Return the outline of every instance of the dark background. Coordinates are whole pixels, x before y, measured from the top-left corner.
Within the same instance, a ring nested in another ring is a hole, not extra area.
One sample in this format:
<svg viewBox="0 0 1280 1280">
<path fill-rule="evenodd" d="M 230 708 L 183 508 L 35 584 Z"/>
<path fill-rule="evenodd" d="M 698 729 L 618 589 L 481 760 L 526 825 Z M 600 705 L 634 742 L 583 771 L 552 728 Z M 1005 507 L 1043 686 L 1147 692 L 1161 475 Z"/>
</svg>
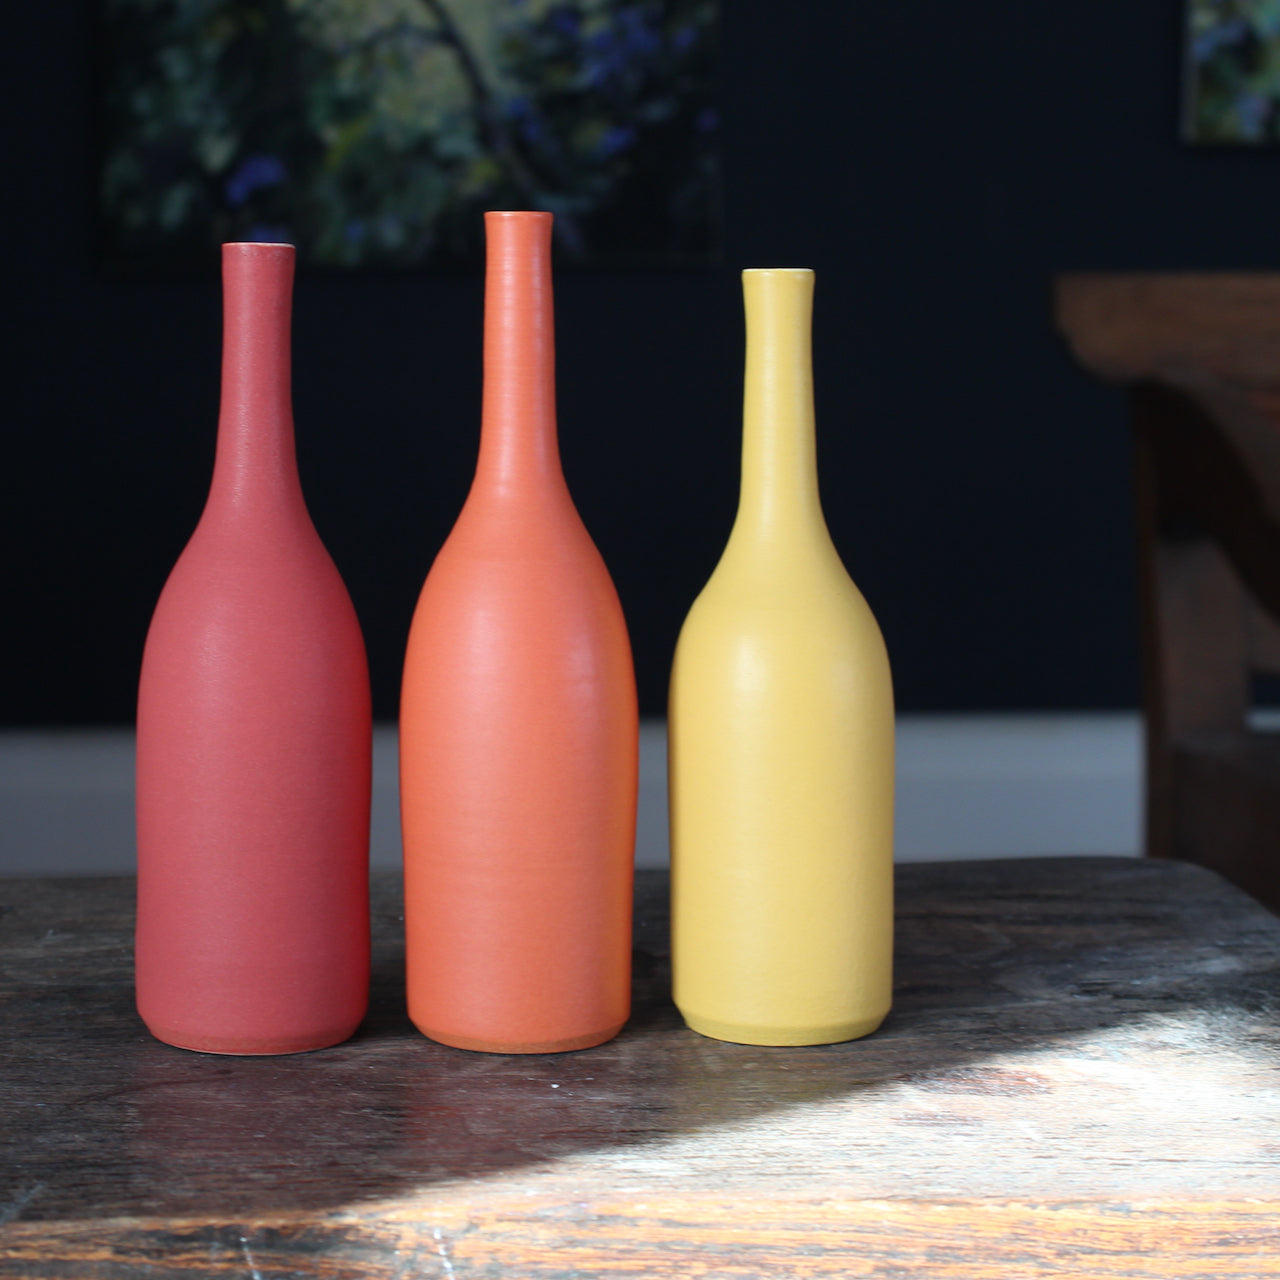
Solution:
<svg viewBox="0 0 1280 1280">
<path fill-rule="evenodd" d="M 1137 683 L 1128 442 L 1122 396 L 1077 372 L 1050 323 L 1053 275 L 1072 269 L 1275 267 L 1280 256 L 1280 159 L 1274 151 L 1190 149 L 1176 138 L 1182 9 L 1178 0 L 1052 5 L 1016 0 L 851 0 L 843 4 L 721 0 L 725 260 L 703 272 L 559 274 L 557 284 L 561 439 L 568 481 L 618 586 L 633 632 L 643 711 L 660 714 L 678 625 L 721 552 L 735 505 L 742 355 L 739 267 L 801 264 L 817 269 L 815 347 L 821 480 L 834 541 L 884 626 L 903 710 L 1106 708 L 1136 704 Z M 93 7 L 61 3 L 11 6 L 5 13 L 3 199 L 7 334 L 3 347 L 3 723 L 120 723 L 129 719 L 149 610 L 199 515 L 210 474 L 216 417 L 220 313 L 216 272 L 169 280 L 112 276 L 96 260 L 94 206 Z M 303 481 L 317 526 L 348 583 L 367 634 L 378 716 L 394 716 L 403 643 L 419 585 L 465 496 L 478 436 L 481 280 L 474 273 L 302 276 L 295 297 L 295 404 Z"/>
</svg>

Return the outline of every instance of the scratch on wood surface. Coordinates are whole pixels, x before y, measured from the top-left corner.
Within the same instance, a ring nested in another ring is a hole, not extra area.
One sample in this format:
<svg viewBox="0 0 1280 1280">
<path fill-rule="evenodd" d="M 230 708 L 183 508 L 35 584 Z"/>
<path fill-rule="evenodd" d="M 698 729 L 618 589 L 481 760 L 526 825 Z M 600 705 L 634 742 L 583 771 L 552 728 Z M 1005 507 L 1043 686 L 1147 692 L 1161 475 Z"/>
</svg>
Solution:
<svg viewBox="0 0 1280 1280">
<path fill-rule="evenodd" d="M 44 1188 L 45 1184 L 41 1182 L 37 1182 L 20 1190 L 12 1200 L 0 1208 L 0 1225 L 7 1224 L 16 1220 L 26 1208 Z"/>
<path fill-rule="evenodd" d="M 264 1280 L 256 1265 L 254 1258 L 247 1239 L 242 1233 L 239 1237 L 243 1254 L 249 1267 L 252 1280 Z"/>
<path fill-rule="evenodd" d="M 901 1078 L 907 1084 L 930 1093 L 1008 1096 L 1052 1093 L 1052 1085 L 1042 1074 L 1028 1070 L 1014 1070 L 996 1067 L 960 1067 L 947 1070 L 904 1074 Z"/>
<path fill-rule="evenodd" d="M 446 1241 L 440 1228 L 436 1226 L 431 1233 L 436 1244 L 437 1250 L 443 1262 L 444 1272 L 447 1276 L 455 1276 L 455 1271 Z"/>
</svg>

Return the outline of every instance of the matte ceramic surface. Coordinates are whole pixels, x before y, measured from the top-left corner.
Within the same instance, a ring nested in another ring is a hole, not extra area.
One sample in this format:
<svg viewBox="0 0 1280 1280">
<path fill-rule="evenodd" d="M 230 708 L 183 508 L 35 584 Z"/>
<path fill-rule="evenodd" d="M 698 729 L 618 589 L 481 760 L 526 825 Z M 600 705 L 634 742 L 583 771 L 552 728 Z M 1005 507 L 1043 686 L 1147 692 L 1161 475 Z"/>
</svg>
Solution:
<svg viewBox="0 0 1280 1280">
<path fill-rule="evenodd" d="M 633 668 L 623 615 L 609 575 L 572 502 L 561 471 L 556 433 L 550 243 L 552 215 L 529 212 L 488 213 L 483 414 L 478 469 L 465 507 L 427 577 L 412 624 L 405 665 L 401 710 L 401 788 L 404 843 L 409 1014 L 431 1038 L 462 1048 L 527 1053 L 585 1048 L 614 1036 L 629 1014 L 630 913 L 636 802 L 638 730 Z"/>
<path fill-rule="evenodd" d="M 726 552 L 684 623 L 675 655 L 670 698 L 670 762 L 674 981 L 676 1002 L 691 1028 L 720 1039 L 767 1045 L 829 1043 L 868 1034 L 880 1024 L 890 1006 L 892 950 L 893 697 L 887 656 L 876 621 L 837 557 L 821 511 L 816 473 L 810 343 L 813 273 L 806 270 L 745 271 L 747 345 L 741 501 Z"/>
<path fill-rule="evenodd" d="M 366 1011 L 369 965 L 368 866 L 371 732 L 368 674 L 360 629 L 347 592 L 307 513 L 296 469 L 290 393 L 290 304 L 295 252 L 286 245 L 232 244 L 222 250 L 225 305 L 222 398 L 213 484 L 201 521 L 163 589 L 147 638 L 139 691 L 137 767 L 138 899 L 136 954 L 138 1009 L 156 1037 L 184 1048 L 234 1054 L 284 1053 L 317 1048 L 348 1038 Z"/>
</svg>

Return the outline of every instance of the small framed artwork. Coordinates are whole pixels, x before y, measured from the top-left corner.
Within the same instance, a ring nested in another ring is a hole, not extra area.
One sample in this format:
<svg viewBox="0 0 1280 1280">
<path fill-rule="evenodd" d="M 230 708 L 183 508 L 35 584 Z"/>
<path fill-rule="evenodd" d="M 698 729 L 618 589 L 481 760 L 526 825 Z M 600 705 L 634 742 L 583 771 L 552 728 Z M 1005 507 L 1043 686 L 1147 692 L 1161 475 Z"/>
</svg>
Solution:
<svg viewBox="0 0 1280 1280">
<path fill-rule="evenodd" d="M 1280 141 L 1280 0 L 1187 0 L 1182 125 L 1184 140 L 1202 144 L 1274 144 Z"/>
<path fill-rule="evenodd" d="M 224 240 L 280 240 L 295 243 L 301 262 L 333 268 L 400 267 L 479 260 L 485 208 L 531 208 L 554 212 L 560 260 L 592 265 L 693 264 L 713 260 L 718 246 L 718 115 L 715 91 L 716 0 L 103 0 L 100 211 L 104 252 L 111 261 L 165 266 L 205 259 Z"/>
</svg>

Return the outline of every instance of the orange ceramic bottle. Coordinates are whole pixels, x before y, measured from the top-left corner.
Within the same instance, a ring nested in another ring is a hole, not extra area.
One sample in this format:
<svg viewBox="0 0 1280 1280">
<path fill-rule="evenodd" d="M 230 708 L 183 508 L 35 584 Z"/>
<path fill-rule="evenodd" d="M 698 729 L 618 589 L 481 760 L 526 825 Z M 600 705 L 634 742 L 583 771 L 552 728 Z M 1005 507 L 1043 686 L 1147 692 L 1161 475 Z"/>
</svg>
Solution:
<svg viewBox="0 0 1280 1280">
<path fill-rule="evenodd" d="M 213 484 L 200 522 L 164 587 L 147 637 L 138 704 L 137 789 L 138 889 L 136 980 L 139 1013 L 156 1037 L 184 1048 L 230 1054 L 284 1053 L 318 1048 L 348 1038 L 366 1011 L 369 968 L 368 861 L 370 774 L 370 698 L 362 636 L 350 599 L 307 514 L 295 462 L 290 392 L 290 310 L 295 250 L 280 244 L 229 244 L 222 249 L 225 308 L 221 409 Z"/>
<path fill-rule="evenodd" d="M 486 214 L 487 252 L 483 408 L 478 470 L 460 517 L 429 572 L 413 620 L 405 663 L 400 725 L 409 1013 L 420 1031 L 448 1045 L 497 1052 L 530 1053 L 585 1048 L 613 1037 L 628 1017 L 637 754 L 637 708 L 629 640 L 612 581 L 570 498 L 561 469 L 556 432 L 549 213 L 498 212 Z"/>
</svg>

